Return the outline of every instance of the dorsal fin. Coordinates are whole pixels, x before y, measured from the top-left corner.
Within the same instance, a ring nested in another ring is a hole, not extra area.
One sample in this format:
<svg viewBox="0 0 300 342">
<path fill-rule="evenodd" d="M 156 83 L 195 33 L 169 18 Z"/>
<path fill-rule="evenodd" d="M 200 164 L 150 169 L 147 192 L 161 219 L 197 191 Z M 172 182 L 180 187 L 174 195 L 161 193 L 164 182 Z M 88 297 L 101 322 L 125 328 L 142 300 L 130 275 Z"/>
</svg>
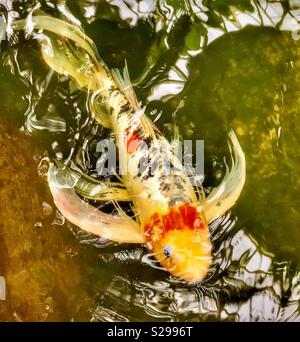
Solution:
<svg viewBox="0 0 300 342">
<path fill-rule="evenodd" d="M 140 117 L 140 121 L 146 134 L 149 136 L 155 137 L 154 130 L 157 130 L 155 124 L 145 115 L 144 110 L 139 103 L 132 85 L 130 78 L 126 60 L 125 65 L 123 71 L 123 76 L 118 68 L 112 69 L 111 72 L 113 78 L 131 106 L 136 112 Z"/>
<path fill-rule="evenodd" d="M 115 81 L 120 89 L 123 93 L 130 104 L 137 112 L 141 109 L 132 85 L 129 74 L 128 69 L 127 63 L 125 60 L 125 65 L 123 71 L 123 76 L 121 73 L 119 69 L 115 68 L 111 70 L 111 73 Z"/>
</svg>

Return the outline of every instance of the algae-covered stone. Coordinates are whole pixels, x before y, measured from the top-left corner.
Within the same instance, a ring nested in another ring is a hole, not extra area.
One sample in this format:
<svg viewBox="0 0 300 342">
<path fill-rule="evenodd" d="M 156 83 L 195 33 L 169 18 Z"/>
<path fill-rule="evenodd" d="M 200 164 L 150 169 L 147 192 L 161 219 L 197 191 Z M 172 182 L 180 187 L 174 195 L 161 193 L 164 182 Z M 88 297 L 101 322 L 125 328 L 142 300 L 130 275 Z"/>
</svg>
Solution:
<svg viewBox="0 0 300 342">
<path fill-rule="evenodd" d="M 78 244 L 68 230 L 62 227 L 51 225 L 51 217 L 45 217 L 42 204 L 45 199 L 50 203 L 52 198 L 48 197 L 46 184 L 38 177 L 35 163 L 32 157 L 32 148 L 25 136 L 1 122 L 0 127 L 0 275 L 0 321 L 46 321 L 80 319 L 89 320 L 89 309 L 92 304 L 90 295 L 87 291 L 84 266 L 76 256 L 78 248 Z M 35 223 L 41 222 L 42 226 Z"/>
<path fill-rule="evenodd" d="M 176 116 L 182 131 L 185 135 L 185 124 L 192 120 L 195 126 L 193 138 L 204 139 L 207 154 L 223 156 L 227 151 L 225 140 L 229 128 L 235 129 L 246 155 L 247 173 L 245 189 L 233 212 L 238 214 L 240 222 L 248 227 L 248 231 L 256 236 L 260 242 L 279 257 L 300 261 L 300 255 L 297 247 L 300 241 L 299 225 L 300 221 L 299 181 L 300 169 L 300 142 L 299 138 L 300 126 L 300 109 L 299 105 L 300 85 L 300 48 L 299 41 L 293 40 L 291 32 L 281 32 L 272 28 L 247 27 L 241 31 L 225 35 L 208 46 L 202 54 L 193 59 L 189 67 L 191 76 L 184 91 L 185 104 Z M 208 185 L 213 181 L 208 179 Z"/>
</svg>

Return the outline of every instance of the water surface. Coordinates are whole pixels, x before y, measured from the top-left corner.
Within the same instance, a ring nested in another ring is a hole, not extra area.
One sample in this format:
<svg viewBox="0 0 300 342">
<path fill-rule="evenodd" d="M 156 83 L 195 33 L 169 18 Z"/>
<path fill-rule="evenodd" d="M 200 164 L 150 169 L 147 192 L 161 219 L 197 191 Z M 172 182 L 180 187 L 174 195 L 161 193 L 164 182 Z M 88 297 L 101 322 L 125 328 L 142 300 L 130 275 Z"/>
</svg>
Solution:
<svg viewBox="0 0 300 342">
<path fill-rule="evenodd" d="M 210 226 L 213 243 L 213 265 L 206 280 L 196 285 L 189 285 L 156 268 L 143 246 L 113 244 L 82 232 L 64 220 L 56 211 L 48 191 L 45 176 L 45 163 L 48 158 L 72 160 L 87 173 L 96 178 L 96 142 L 108 133 L 92 120 L 85 106 L 86 94 L 78 91 L 66 77 L 53 74 L 43 62 L 36 40 L 14 35 L 1 43 L 2 65 L 0 69 L 1 85 L 1 157 L 5 162 L 1 178 L 1 226 L 0 275 L 6 279 L 7 299 L 0 302 L 0 320 L 33 320 L 154 321 L 260 320 L 299 320 L 299 249 L 300 235 L 299 188 L 299 140 L 300 50 L 297 36 L 299 9 L 296 1 L 267 2 L 263 1 L 157 1 L 146 0 L 129 2 L 83 1 L 60 1 L 56 7 L 50 2 L 43 2 L 41 9 L 49 14 L 74 22 L 80 21 L 86 33 L 95 41 L 101 56 L 110 67 L 123 68 L 126 59 L 138 98 L 147 106 L 147 112 L 169 138 L 176 122 L 184 139 L 205 139 L 205 189 L 208 193 L 223 177 L 225 165 L 224 160 L 229 154 L 225 138 L 229 129 L 234 128 L 246 155 L 247 177 L 243 194 L 232 211 Z M 25 17 L 39 2 L 7 3 L 13 17 Z"/>
</svg>

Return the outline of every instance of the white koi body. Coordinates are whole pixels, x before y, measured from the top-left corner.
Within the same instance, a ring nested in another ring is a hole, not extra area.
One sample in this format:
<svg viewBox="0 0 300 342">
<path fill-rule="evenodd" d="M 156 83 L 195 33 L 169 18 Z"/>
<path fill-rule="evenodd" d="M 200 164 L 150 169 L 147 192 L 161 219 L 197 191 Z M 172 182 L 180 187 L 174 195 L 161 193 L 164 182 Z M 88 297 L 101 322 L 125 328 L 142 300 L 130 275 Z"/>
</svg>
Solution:
<svg viewBox="0 0 300 342">
<path fill-rule="evenodd" d="M 187 281 L 200 281 L 205 277 L 211 263 L 211 244 L 209 234 L 208 223 L 222 215 L 234 205 L 242 190 L 245 179 L 245 158 L 234 133 L 230 132 L 229 136 L 232 152 L 232 165 L 218 188 L 213 190 L 207 198 L 199 198 L 181 162 L 176 156 L 170 144 L 145 114 L 137 101 L 130 83 L 127 69 L 122 77 L 118 71 L 109 72 L 103 61 L 99 58 L 93 43 L 78 27 L 47 16 L 33 16 L 31 20 L 32 26 L 44 31 L 44 38 L 40 40 L 44 60 L 55 71 L 69 76 L 83 89 L 90 93 L 89 104 L 91 112 L 102 125 L 113 130 L 120 157 L 119 164 L 122 171 L 120 188 L 104 184 L 98 194 L 98 199 L 103 201 L 112 200 L 132 201 L 135 219 L 129 217 L 121 209 L 118 216 L 106 214 L 88 204 L 77 195 L 76 191 L 80 193 L 76 182 L 70 184 L 63 173 L 66 169 L 59 170 L 52 164 L 49 170 L 48 180 L 55 204 L 65 217 L 80 228 L 118 242 L 145 243 L 156 258 L 170 273 Z M 25 20 L 15 22 L 15 29 L 25 29 L 27 24 Z M 141 170 L 141 160 L 146 161 L 146 166 Z M 165 172 L 165 165 L 170 166 L 169 172 Z"/>
</svg>

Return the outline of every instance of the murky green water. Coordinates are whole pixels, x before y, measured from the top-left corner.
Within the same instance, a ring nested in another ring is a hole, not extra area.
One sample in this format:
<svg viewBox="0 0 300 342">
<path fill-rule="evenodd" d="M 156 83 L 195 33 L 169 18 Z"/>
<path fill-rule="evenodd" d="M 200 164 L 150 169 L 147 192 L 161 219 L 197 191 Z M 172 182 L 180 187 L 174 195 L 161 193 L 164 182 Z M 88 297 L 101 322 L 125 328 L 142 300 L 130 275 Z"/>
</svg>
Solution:
<svg viewBox="0 0 300 342">
<path fill-rule="evenodd" d="M 53 74 L 43 62 L 36 40 L 19 35 L 1 43 L 2 65 L 0 69 L 1 122 L 0 126 L 1 150 L 0 158 L 1 176 L 0 275 L 6 279 L 6 301 L 0 301 L 0 320 L 50 320 L 137 321 L 273 320 L 299 320 L 300 216 L 299 190 L 300 132 L 299 100 L 300 90 L 300 52 L 297 32 L 300 9 L 296 1 L 267 2 L 263 1 L 132 1 L 107 2 L 98 0 L 57 2 L 43 2 L 41 9 L 51 15 L 74 21 L 80 20 L 86 33 L 95 41 L 101 56 L 109 66 L 122 68 L 126 59 L 138 98 L 147 106 L 148 113 L 164 133 L 171 137 L 170 128 L 174 122 L 179 126 L 181 135 L 187 139 L 205 139 L 205 188 L 207 192 L 220 181 L 224 172 L 224 157 L 228 155 L 226 136 L 229 129 L 234 127 L 246 155 L 247 167 L 246 186 L 240 199 L 232 211 L 211 225 L 213 245 L 213 266 L 206 280 L 198 285 L 188 285 L 153 267 L 144 247 L 112 244 L 80 231 L 66 222 L 56 211 L 48 191 L 44 171 L 44 158 L 71 159 L 92 176 L 96 175 L 96 142 L 106 133 L 90 117 L 85 105 L 86 95 L 75 89 L 66 77 Z M 25 17 L 39 2 L 20 1 L 9 15 Z"/>
</svg>

